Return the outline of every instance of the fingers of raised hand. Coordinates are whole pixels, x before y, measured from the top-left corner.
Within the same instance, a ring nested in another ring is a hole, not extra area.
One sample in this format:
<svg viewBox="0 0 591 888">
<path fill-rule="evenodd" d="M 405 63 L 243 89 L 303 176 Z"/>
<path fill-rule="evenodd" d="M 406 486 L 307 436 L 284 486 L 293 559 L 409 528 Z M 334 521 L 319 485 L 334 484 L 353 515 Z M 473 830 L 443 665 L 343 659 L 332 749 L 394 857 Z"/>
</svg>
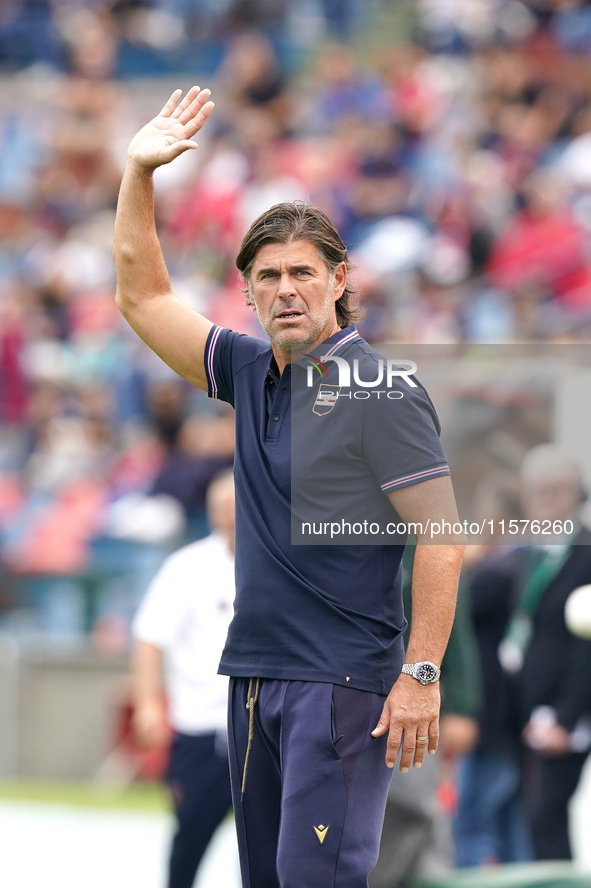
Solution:
<svg viewBox="0 0 591 888">
<path fill-rule="evenodd" d="M 196 118 L 202 110 L 203 107 L 207 102 L 211 94 L 210 89 L 204 89 L 193 94 L 190 90 L 186 98 L 190 97 L 190 101 L 183 107 L 184 101 L 179 108 L 180 112 L 178 116 L 179 122 L 185 126 Z"/>
<path fill-rule="evenodd" d="M 185 134 L 188 136 L 192 136 L 199 131 L 207 119 L 214 107 L 214 102 L 207 102 L 198 112 L 194 118 L 184 125 Z"/>
<path fill-rule="evenodd" d="M 200 87 L 196 85 L 190 88 L 175 109 L 172 116 L 180 119 L 186 110 L 188 109 L 200 92 Z"/>
<path fill-rule="evenodd" d="M 164 117 L 169 117 L 173 114 L 174 110 L 179 98 L 182 93 L 182 89 L 176 89 L 172 94 L 160 112 L 157 116 Z"/>
</svg>

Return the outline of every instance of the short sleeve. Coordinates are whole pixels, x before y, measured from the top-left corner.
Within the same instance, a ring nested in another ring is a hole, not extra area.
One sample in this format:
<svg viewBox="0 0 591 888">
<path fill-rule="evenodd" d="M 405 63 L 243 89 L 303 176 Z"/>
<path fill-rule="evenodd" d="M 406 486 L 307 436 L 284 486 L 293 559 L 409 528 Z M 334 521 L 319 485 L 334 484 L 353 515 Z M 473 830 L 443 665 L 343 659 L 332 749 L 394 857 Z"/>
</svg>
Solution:
<svg viewBox="0 0 591 888">
<path fill-rule="evenodd" d="M 383 492 L 387 494 L 396 489 L 450 474 L 439 436 L 440 424 L 434 407 L 425 389 L 416 380 L 417 388 L 407 388 L 400 399 L 373 399 L 367 402 L 364 415 L 363 448 L 366 461 L 379 483 Z"/>
<path fill-rule="evenodd" d="M 205 353 L 205 366 L 208 384 L 208 393 L 209 397 L 225 401 L 235 407 L 235 388 L 234 383 L 236 374 L 241 367 L 253 360 L 264 350 L 268 349 L 268 345 L 253 337 L 235 332 L 229 329 L 214 325 L 210 331 L 206 344 Z"/>
</svg>

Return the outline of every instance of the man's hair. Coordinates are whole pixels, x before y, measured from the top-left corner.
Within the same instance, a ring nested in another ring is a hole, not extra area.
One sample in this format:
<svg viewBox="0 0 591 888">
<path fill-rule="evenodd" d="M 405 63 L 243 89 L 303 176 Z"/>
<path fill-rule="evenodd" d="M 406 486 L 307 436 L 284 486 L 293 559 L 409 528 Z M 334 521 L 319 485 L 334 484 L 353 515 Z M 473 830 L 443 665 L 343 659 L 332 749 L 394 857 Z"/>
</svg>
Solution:
<svg viewBox="0 0 591 888">
<path fill-rule="evenodd" d="M 250 281 L 250 275 L 258 250 L 264 245 L 272 243 L 286 244 L 292 241 L 308 241 L 314 244 L 323 260 L 327 263 L 332 278 L 340 262 L 345 262 L 347 271 L 347 282 L 342 296 L 335 303 L 337 321 L 341 329 L 361 319 L 366 312 L 358 305 L 351 302 L 358 292 L 355 284 L 349 276 L 353 268 L 348 259 L 347 250 L 337 231 L 326 214 L 321 210 L 303 201 L 278 203 L 256 218 L 244 238 L 236 260 L 236 264 L 247 286 L 243 290 L 248 304 L 252 304 L 252 291 Z"/>
</svg>

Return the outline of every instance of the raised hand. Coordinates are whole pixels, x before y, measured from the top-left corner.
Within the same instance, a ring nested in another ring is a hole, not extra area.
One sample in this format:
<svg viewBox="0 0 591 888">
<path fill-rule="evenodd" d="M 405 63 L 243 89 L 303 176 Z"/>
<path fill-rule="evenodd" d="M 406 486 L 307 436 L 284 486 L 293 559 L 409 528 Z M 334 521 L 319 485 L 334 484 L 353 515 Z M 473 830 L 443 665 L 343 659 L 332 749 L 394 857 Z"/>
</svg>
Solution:
<svg viewBox="0 0 591 888">
<path fill-rule="evenodd" d="M 182 90 L 175 90 L 159 114 L 138 132 L 131 142 L 128 149 L 128 157 L 142 168 L 149 170 L 170 162 L 184 152 L 199 147 L 191 139 L 201 128 L 214 107 L 214 103 L 208 100 L 211 93 L 208 89 L 200 90 L 199 86 L 193 86 L 179 104 Z"/>
</svg>

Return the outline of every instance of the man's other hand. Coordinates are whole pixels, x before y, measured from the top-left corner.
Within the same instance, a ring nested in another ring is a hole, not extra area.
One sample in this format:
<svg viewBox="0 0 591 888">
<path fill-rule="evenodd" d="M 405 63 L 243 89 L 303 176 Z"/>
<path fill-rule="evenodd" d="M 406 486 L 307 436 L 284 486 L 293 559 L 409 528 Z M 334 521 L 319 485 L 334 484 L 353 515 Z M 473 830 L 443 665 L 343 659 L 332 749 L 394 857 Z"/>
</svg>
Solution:
<svg viewBox="0 0 591 888">
<path fill-rule="evenodd" d="M 400 771 L 405 774 L 413 763 L 416 768 L 421 767 L 427 750 L 431 755 L 437 750 L 439 735 L 440 691 L 438 682 L 422 685 L 411 676 L 401 674 L 387 698 L 378 724 L 372 733 L 373 737 L 379 737 L 389 731 L 386 756 L 386 763 L 389 768 L 393 768 L 401 748 Z"/>
</svg>

